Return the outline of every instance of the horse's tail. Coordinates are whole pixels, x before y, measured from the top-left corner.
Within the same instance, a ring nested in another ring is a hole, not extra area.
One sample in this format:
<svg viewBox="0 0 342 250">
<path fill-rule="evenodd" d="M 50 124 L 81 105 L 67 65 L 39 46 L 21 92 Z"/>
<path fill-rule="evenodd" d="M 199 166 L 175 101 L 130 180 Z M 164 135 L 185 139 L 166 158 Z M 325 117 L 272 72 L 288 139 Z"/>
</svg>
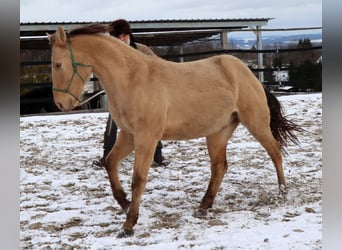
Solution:
<svg viewBox="0 0 342 250">
<path fill-rule="evenodd" d="M 286 147 L 288 142 L 290 141 L 298 145 L 299 141 L 294 132 L 301 132 L 304 130 L 293 122 L 289 120 L 284 116 L 281 103 L 279 101 L 265 86 L 264 89 L 267 98 L 267 102 L 270 110 L 271 121 L 270 122 L 270 126 L 272 133 L 275 138 L 280 144 L 283 152 L 286 152 L 284 147 Z"/>
</svg>

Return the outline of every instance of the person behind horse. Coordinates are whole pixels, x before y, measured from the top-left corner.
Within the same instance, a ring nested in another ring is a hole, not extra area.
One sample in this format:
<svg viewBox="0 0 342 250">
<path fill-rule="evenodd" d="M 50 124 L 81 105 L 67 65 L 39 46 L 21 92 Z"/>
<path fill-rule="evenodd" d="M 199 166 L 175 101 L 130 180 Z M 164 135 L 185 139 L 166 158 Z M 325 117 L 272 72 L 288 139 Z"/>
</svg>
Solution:
<svg viewBox="0 0 342 250">
<path fill-rule="evenodd" d="M 129 24 L 126 20 L 122 19 L 118 19 L 109 24 L 110 31 L 109 34 L 119 39 L 128 45 L 147 55 L 152 56 L 157 56 L 150 48 L 143 44 L 135 42 L 134 36 L 133 35 Z M 104 136 L 104 141 L 103 150 L 104 148 L 103 157 L 98 161 L 93 161 L 97 165 L 103 165 L 105 158 L 111 150 L 115 143 L 117 135 L 117 126 L 112 119 L 110 114 L 109 114 L 106 125 Z M 153 161 L 159 165 L 165 165 L 164 158 L 162 155 L 162 145 L 161 141 L 159 141 L 155 150 Z"/>
</svg>

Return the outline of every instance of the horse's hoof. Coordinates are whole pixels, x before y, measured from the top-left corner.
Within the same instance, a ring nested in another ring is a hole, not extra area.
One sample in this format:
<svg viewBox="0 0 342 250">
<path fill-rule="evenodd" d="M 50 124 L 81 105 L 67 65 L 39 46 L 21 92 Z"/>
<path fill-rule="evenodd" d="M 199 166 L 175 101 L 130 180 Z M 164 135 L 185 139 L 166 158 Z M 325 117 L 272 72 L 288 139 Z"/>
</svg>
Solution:
<svg viewBox="0 0 342 250">
<path fill-rule="evenodd" d="M 282 185 L 279 185 L 279 194 L 282 196 L 286 196 L 287 192 L 286 186 L 284 184 L 280 184 Z"/>
<path fill-rule="evenodd" d="M 130 229 L 124 229 L 122 230 L 118 233 L 117 238 L 126 238 L 130 237 L 134 235 L 134 231 Z"/>
<path fill-rule="evenodd" d="M 199 208 L 198 210 L 193 213 L 193 217 L 200 218 L 206 218 L 207 214 L 207 210 L 202 208 Z"/>
</svg>

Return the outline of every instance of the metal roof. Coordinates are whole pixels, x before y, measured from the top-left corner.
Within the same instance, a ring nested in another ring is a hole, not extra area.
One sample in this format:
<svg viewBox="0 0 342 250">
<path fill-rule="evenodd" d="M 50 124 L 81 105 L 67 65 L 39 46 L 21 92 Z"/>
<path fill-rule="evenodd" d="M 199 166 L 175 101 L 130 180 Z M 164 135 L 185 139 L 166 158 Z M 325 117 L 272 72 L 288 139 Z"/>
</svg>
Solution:
<svg viewBox="0 0 342 250">
<path fill-rule="evenodd" d="M 240 18 L 236 19 L 194 19 L 172 20 L 155 20 L 133 21 L 129 21 L 132 30 L 137 41 L 150 46 L 180 45 L 184 43 L 219 34 L 224 31 L 232 31 L 253 29 L 257 27 L 261 27 L 267 25 L 268 21 L 274 18 Z M 44 49 L 49 48 L 46 38 L 46 32 L 50 33 L 54 33 L 58 26 L 63 26 L 66 31 L 79 26 L 91 23 L 89 22 L 49 22 L 45 23 L 20 23 L 20 41 L 21 49 Z M 111 22 L 98 22 L 104 24 L 108 24 Z"/>
</svg>

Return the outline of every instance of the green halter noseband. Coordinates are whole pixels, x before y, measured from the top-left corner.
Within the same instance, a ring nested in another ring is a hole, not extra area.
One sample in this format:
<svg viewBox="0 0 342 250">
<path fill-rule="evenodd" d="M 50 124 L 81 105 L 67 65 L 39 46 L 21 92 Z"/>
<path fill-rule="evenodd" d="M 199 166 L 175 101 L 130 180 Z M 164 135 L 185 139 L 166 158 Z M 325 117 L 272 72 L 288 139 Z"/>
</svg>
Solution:
<svg viewBox="0 0 342 250">
<path fill-rule="evenodd" d="M 76 74 L 82 81 L 82 82 L 86 82 L 85 81 L 79 73 L 77 69 L 78 66 L 85 67 L 91 67 L 91 65 L 83 64 L 74 60 L 74 58 L 70 42 L 70 39 L 67 33 L 67 42 L 70 54 L 73 69 L 73 73 L 71 78 L 69 82 L 67 87 L 63 89 L 59 88 L 53 88 L 53 92 L 54 91 L 66 93 L 70 95 L 74 98 L 79 102 L 81 102 L 81 100 L 75 95 L 70 91 L 71 85 L 73 80 Z"/>
</svg>

